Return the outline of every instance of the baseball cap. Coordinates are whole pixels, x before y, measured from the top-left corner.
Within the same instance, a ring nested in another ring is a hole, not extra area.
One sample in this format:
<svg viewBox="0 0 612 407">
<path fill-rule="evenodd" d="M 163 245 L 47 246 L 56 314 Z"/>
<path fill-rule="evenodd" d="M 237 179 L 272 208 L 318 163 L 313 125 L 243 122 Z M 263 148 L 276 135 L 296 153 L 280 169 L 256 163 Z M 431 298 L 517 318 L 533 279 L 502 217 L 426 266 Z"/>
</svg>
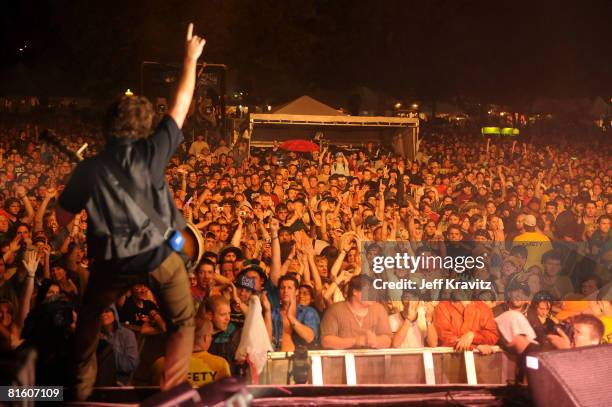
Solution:
<svg viewBox="0 0 612 407">
<path fill-rule="evenodd" d="M 524 220 L 524 224 L 527 226 L 533 227 L 536 226 L 537 221 L 534 215 L 530 214 L 529 214 L 525 216 Z"/>
<path fill-rule="evenodd" d="M 234 253 L 237 259 L 241 259 L 243 257 L 242 250 L 238 247 L 232 246 L 228 246 L 222 250 L 219 256 L 220 260 L 224 258 L 226 254 L 230 253 Z"/>
<path fill-rule="evenodd" d="M 246 207 L 251 210 L 253 210 L 253 208 L 251 204 L 247 201 L 245 200 L 240 203 L 239 208 Z"/>
<path fill-rule="evenodd" d="M 240 274 L 244 274 L 249 271 L 254 271 L 258 273 L 262 280 L 266 280 L 267 278 L 265 271 L 258 265 L 253 264 L 249 264 L 248 261 L 247 262 L 243 262 L 242 270 L 241 270 Z M 246 265 L 243 263 L 247 263 Z"/>
<path fill-rule="evenodd" d="M 255 284 L 255 279 L 249 277 L 245 274 L 243 273 L 238 276 L 236 281 L 235 284 L 236 287 L 244 288 L 249 290 L 253 292 L 257 292 Z"/>
</svg>

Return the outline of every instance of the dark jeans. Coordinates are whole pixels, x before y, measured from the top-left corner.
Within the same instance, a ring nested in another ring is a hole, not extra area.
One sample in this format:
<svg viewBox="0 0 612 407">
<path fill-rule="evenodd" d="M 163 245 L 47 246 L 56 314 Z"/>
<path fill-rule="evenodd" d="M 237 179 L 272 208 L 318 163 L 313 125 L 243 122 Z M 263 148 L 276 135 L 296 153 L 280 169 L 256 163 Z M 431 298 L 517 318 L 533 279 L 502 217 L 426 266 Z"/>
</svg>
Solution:
<svg viewBox="0 0 612 407">
<path fill-rule="evenodd" d="M 92 393 L 97 371 L 96 353 L 101 327 L 101 312 L 112 304 L 136 282 L 148 281 L 159 302 L 161 313 L 167 323 L 169 332 L 166 349 L 164 373 L 160 387 L 164 390 L 173 387 L 186 380 L 194 338 L 194 307 L 190 290 L 190 284 L 184 262 L 178 254 L 173 252 L 151 273 L 122 273 L 115 270 L 106 270 L 96 269 L 92 270 L 77 321 L 75 359 L 75 398 L 83 401 Z"/>
</svg>

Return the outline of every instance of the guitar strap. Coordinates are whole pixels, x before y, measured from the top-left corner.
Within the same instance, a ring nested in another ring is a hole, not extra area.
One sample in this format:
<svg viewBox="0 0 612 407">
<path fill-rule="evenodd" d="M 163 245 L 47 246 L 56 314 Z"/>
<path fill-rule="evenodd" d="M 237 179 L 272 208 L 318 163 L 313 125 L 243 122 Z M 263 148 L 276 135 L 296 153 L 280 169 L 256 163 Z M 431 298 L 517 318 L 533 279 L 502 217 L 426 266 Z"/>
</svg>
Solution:
<svg viewBox="0 0 612 407">
<path fill-rule="evenodd" d="M 106 162 L 106 166 L 116 179 L 118 183 L 131 198 L 150 219 L 174 251 L 178 252 L 182 251 L 185 241 L 181 233 L 173 229 L 162 220 L 160 215 L 153 207 L 145 196 L 123 172 L 123 170 L 115 160 L 110 159 Z"/>
</svg>

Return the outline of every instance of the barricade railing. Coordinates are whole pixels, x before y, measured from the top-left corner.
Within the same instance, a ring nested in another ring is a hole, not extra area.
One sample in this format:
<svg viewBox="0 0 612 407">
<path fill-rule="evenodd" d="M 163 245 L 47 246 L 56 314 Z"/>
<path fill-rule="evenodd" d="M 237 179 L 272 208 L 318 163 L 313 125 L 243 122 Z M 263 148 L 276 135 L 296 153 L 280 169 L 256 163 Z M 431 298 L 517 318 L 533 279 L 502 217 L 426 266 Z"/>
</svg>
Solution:
<svg viewBox="0 0 612 407">
<path fill-rule="evenodd" d="M 309 372 L 309 383 L 314 385 L 341 384 L 353 385 L 370 384 L 425 384 L 429 385 L 442 384 L 507 384 L 515 379 L 516 363 L 508 354 L 495 347 L 492 354 L 484 355 L 476 350 L 472 351 L 458 352 L 449 347 L 430 348 L 378 349 L 322 350 L 312 350 L 308 352 Z M 266 367 L 259 378 L 259 384 L 286 384 L 290 375 L 290 361 L 293 356 L 293 352 L 269 352 Z M 295 382 L 291 379 L 289 384 Z"/>
</svg>

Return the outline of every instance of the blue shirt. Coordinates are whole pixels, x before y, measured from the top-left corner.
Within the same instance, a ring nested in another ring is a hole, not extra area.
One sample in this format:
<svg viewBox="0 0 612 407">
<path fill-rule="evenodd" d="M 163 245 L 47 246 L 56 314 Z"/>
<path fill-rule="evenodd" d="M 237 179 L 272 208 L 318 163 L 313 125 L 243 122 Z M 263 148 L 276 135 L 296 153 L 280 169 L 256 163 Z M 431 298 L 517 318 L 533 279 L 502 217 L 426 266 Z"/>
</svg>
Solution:
<svg viewBox="0 0 612 407">
<path fill-rule="evenodd" d="M 266 278 L 263 285 L 263 289 L 267 292 L 268 299 L 270 303 L 272 309 L 280 306 L 280 300 L 279 291 L 277 287 L 273 284 L 270 278 Z"/>
<path fill-rule="evenodd" d="M 306 345 L 311 345 L 318 342 L 319 335 L 320 319 L 318 313 L 313 307 L 307 306 L 303 306 L 298 304 L 296 308 L 296 320 L 312 329 L 314 334 L 314 340 L 309 344 L 294 331 L 292 334 L 292 339 L 295 345 L 297 346 L 301 344 Z M 282 348 L 283 326 L 283 319 L 281 311 L 281 305 L 272 308 L 271 314 L 273 329 L 273 336 L 272 343 L 275 350 L 278 351 Z"/>
</svg>

